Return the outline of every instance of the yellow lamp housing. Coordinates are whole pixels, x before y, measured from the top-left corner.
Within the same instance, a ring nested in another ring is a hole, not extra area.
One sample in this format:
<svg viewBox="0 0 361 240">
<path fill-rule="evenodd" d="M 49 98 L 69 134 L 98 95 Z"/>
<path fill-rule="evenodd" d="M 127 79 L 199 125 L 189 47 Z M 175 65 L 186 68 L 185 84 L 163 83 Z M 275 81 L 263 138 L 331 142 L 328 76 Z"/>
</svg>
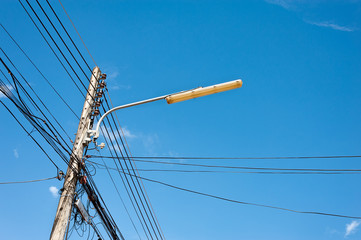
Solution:
<svg viewBox="0 0 361 240">
<path fill-rule="evenodd" d="M 215 85 L 207 87 L 202 87 L 187 91 L 173 94 L 170 95 L 165 98 L 168 104 L 179 102 L 196 98 L 212 94 L 230 90 L 242 87 L 243 83 L 241 79 L 237 79 L 237 80 L 230 81 L 228 82 Z"/>
</svg>

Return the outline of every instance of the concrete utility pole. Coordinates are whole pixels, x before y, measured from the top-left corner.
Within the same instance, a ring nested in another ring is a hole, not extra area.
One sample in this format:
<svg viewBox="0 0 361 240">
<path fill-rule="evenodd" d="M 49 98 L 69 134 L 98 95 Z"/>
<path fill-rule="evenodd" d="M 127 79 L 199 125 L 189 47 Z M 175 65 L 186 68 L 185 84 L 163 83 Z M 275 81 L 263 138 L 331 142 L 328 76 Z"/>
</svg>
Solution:
<svg viewBox="0 0 361 240">
<path fill-rule="evenodd" d="M 75 141 L 73 145 L 72 155 L 70 159 L 66 175 L 64 180 L 63 191 L 61 196 L 59 202 L 53 226 L 51 233 L 50 240 L 63 240 L 65 236 L 66 231 L 71 212 L 74 195 L 78 178 L 78 174 L 81 167 L 79 163 L 83 156 L 83 152 L 84 148 L 88 143 L 88 141 L 83 141 L 88 137 L 87 132 L 90 126 L 91 120 L 92 108 L 94 101 L 95 95 L 97 91 L 98 83 L 101 73 L 99 68 L 95 67 L 93 70 L 89 86 L 80 120 L 76 137 Z"/>
</svg>

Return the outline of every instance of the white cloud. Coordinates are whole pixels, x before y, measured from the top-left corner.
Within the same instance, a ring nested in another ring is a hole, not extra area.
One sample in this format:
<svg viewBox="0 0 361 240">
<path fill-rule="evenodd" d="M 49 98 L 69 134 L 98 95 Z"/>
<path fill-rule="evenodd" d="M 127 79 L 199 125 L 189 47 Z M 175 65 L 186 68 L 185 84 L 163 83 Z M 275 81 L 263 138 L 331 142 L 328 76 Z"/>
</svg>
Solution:
<svg viewBox="0 0 361 240">
<path fill-rule="evenodd" d="M 338 237 L 338 239 L 341 235 L 341 238 L 344 234 L 344 233 L 332 228 L 328 227 L 326 227 L 325 231 L 326 235 L 328 235 L 330 237 Z"/>
<path fill-rule="evenodd" d="M 346 27 L 348 26 L 342 26 L 334 23 L 328 22 L 316 22 L 304 21 L 310 24 L 315 25 L 320 27 L 324 27 L 331 28 L 335 30 L 350 32 L 357 30 L 356 28 Z"/>
<path fill-rule="evenodd" d="M 119 134 L 118 135 L 118 131 L 113 127 L 114 136 L 112 133 L 112 128 L 108 127 L 101 126 L 100 129 L 100 135 L 108 138 L 108 134 L 109 132 L 110 138 L 113 142 L 115 139 L 115 138 L 119 139 L 119 135 L 120 134 L 122 138 L 123 136 L 127 138 L 136 138 L 137 136 L 127 128 L 125 127 L 118 127 L 119 131 Z M 104 132 L 104 136 L 103 134 Z"/>
<path fill-rule="evenodd" d="M 353 220 L 355 221 L 350 222 L 352 223 L 346 224 L 345 237 L 349 236 L 349 235 L 354 233 L 356 232 L 359 225 L 360 225 L 361 221 L 359 221 Z"/>
<path fill-rule="evenodd" d="M 155 134 L 151 134 L 143 135 L 141 137 L 142 143 L 143 141 L 144 148 L 148 153 L 150 155 L 156 155 L 156 151 L 155 153 L 156 148 L 159 144 L 159 139 L 158 135 L 154 133 Z"/>
<path fill-rule="evenodd" d="M 15 158 L 19 158 L 19 154 L 17 149 L 13 149 L 14 156 Z"/>
<path fill-rule="evenodd" d="M 125 137 L 126 141 L 128 139 L 133 139 L 138 138 L 138 135 L 137 135 L 132 132 L 127 128 L 126 127 L 118 128 L 119 129 L 119 135 L 118 133 L 118 131 L 113 127 L 114 136 L 110 127 L 106 127 L 102 126 L 100 128 L 100 136 L 102 136 L 107 139 L 110 139 L 112 143 L 113 141 L 114 146 L 109 142 L 108 146 L 106 143 L 106 147 L 112 150 L 119 151 L 124 151 L 124 149 L 120 141 L 119 136 L 120 135 L 124 139 L 123 137 Z M 120 147 L 120 149 L 116 143 L 116 139 L 118 142 Z M 108 132 L 110 136 L 108 136 L 107 132 Z"/>
<path fill-rule="evenodd" d="M 53 186 L 51 186 L 50 188 L 49 186 L 49 191 L 50 191 L 54 198 L 58 197 L 59 193 L 58 195 L 59 189 L 57 187 Z"/>
<path fill-rule="evenodd" d="M 332 0 L 334 1 L 326 0 L 264 0 L 268 3 L 280 6 L 287 10 L 295 12 L 299 15 L 303 16 L 304 23 L 305 22 L 316 26 L 329 28 L 340 31 L 351 32 L 359 29 L 355 27 L 345 26 L 350 24 L 354 25 L 351 20 L 355 16 L 359 16 L 356 10 L 355 11 L 349 10 L 345 15 L 349 15 L 348 20 L 343 18 L 343 22 L 346 21 L 345 25 L 336 24 L 339 14 L 337 14 L 338 8 L 337 8 L 341 3 L 349 5 L 350 9 L 357 9 L 357 7 L 352 8 L 353 4 L 360 2 L 360 0 L 342 0 L 344 1 Z M 332 8 L 335 13 L 334 15 L 326 14 L 325 16 L 324 11 L 325 7 Z M 310 18 L 310 16 L 316 17 L 316 20 L 305 20 Z M 326 20 L 320 21 L 320 17 L 324 19 L 326 16 Z M 327 18 L 326 15 L 330 15 Z"/>
<path fill-rule="evenodd" d="M 108 73 L 107 76 L 107 80 L 112 80 L 118 77 L 119 75 L 119 71 L 117 70 L 113 70 L 115 71 L 110 71 L 109 75 Z"/>
<path fill-rule="evenodd" d="M 286 9 L 293 10 L 300 10 L 306 6 L 306 8 L 309 7 L 314 7 L 320 5 L 332 3 L 336 3 L 340 2 L 343 4 L 352 4 L 360 2 L 360 0 L 341 0 L 343 1 L 335 0 L 287 0 L 264 0 L 268 3 L 280 6 Z"/>
<path fill-rule="evenodd" d="M 108 88 L 111 90 L 118 90 L 122 89 L 127 90 L 131 89 L 131 86 L 129 85 L 117 85 L 116 83 L 114 84 L 110 84 L 110 86 Z"/>
<path fill-rule="evenodd" d="M 271 4 L 279 5 L 280 6 L 286 9 L 289 9 L 291 6 L 291 1 L 287 0 L 264 0 L 267 2 Z"/>
<path fill-rule="evenodd" d="M 124 128 L 126 127 L 122 128 L 122 131 L 125 137 L 128 138 L 136 138 L 137 136 L 132 133 L 126 128 Z"/>
<path fill-rule="evenodd" d="M 128 84 L 120 84 L 119 78 L 120 74 L 119 68 L 117 67 L 113 67 L 107 66 L 109 67 L 104 67 L 104 73 L 107 73 L 107 77 L 106 81 L 108 89 L 113 91 L 120 90 L 127 90 L 131 89 L 131 86 Z M 124 83 L 123 78 L 121 82 L 122 83 Z M 125 68 L 124 66 L 122 69 Z"/>
</svg>

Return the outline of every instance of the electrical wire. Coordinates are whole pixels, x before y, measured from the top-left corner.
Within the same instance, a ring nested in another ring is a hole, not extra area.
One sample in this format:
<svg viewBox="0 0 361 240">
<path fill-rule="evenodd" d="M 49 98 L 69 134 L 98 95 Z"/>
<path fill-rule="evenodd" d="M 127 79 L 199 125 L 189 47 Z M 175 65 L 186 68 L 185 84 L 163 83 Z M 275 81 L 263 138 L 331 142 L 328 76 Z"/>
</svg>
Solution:
<svg viewBox="0 0 361 240">
<path fill-rule="evenodd" d="M 126 189 L 136 213 L 139 219 L 139 216 L 134 204 L 135 203 L 138 209 L 140 214 L 143 219 L 143 221 L 140 221 L 143 229 L 144 231 L 144 223 L 146 227 L 152 239 L 154 238 L 151 235 L 152 235 L 149 231 L 148 225 L 146 221 L 144 220 L 144 216 L 141 209 L 139 207 L 138 201 L 134 194 L 133 190 L 132 185 L 130 185 L 128 180 L 127 175 L 124 175 L 127 184 L 125 186 Z M 107 133 L 109 139 L 112 145 L 112 149 L 115 155 L 116 154 L 119 158 L 117 151 L 115 151 L 115 149 L 120 150 L 122 150 L 121 149 L 114 133 L 114 131 L 112 128 L 112 127 L 109 128 L 111 131 L 113 135 L 114 136 L 110 136 L 108 129 L 105 124 L 105 128 L 104 128 Z M 113 143 L 112 139 L 116 139 L 116 141 L 117 147 L 114 146 Z M 106 119 L 105 123 L 108 122 L 110 126 L 111 126 L 109 119 Z M 123 169 L 121 162 L 119 162 L 120 166 L 124 171 L 124 167 Z M 122 175 L 120 175 L 121 178 L 123 182 L 123 184 L 125 184 L 123 180 Z M 117 167 L 119 169 L 118 165 L 115 161 L 115 164 Z M 130 192 L 133 197 L 130 197 L 129 192 L 130 191 Z M 145 233 L 148 239 L 147 233 L 146 230 Z M 126 156 L 122 155 L 123 159 Z M 128 192 L 128 190 L 127 186 L 128 184 L 129 190 Z M 110 152 L 112 152 L 110 148 L 109 147 Z M 119 152 L 122 154 L 123 154 L 121 151 Z M 148 221 L 150 221 L 149 219 L 148 217 Z M 105 108 L 104 111 L 106 111 Z M 105 139 L 106 141 L 108 140 L 106 139 Z M 110 146 L 108 143 L 107 144 Z"/>
<path fill-rule="evenodd" d="M 117 186 L 116 185 L 114 180 L 110 172 L 108 167 L 105 162 L 104 159 L 102 159 L 103 163 L 103 165 L 107 171 L 108 174 L 111 180 L 122 203 L 123 207 L 124 207 L 129 218 L 139 238 L 140 240 L 141 238 L 137 228 L 136 227 L 134 222 L 128 210 L 122 197 L 121 196 Z M 98 152 L 100 155 L 99 149 Z"/>
<path fill-rule="evenodd" d="M 299 213 L 316 214 L 327 215 L 331 216 L 344 217 L 360 219 L 359 217 L 352 217 L 341 215 L 331 214 L 316 212 L 303 212 L 289 209 L 271 206 L 259 204 L 250 203 L 242 202 L 213 195 L 202 193 L 191 190 L 178 187 L 168 184 L 160 182 L 161 181 L 152 180 L 138 176 L 139 174 L 130 175 L 130 171 L 128 168 L 128 173 L 124 172 L 122 173 L 127 174 L 128 174 L 133 177 L 146 180 L 147 181 L 151 181 L 157 183 L 158 183 L 181 190 L 190 192 L 206 196 L 223 200 L 242 204 L 246 204 L 264 207 L 273 208 L 280 210 L 290 211 Z M 121 158 L 126 162 L 127 157 L 129 161 L 129 156 Z M 228 167 L 226 166 L 206 166 L 209 167 Z M 265 169 L 263 168 L 255 168 L 258 169 Z M 303 169 L 295 169 L 298 170 L 305 170 Z M 269 168 L 273 170 L 276 168 Z M 79 64 L 77 65 L 82 69 Z M 254 169 L 252 168 L 245 168 L 248 169 Z M 277 169 L 280 170 L 286 170 L 284 169 Z M 70 53 L 72 52 L 68 49 Z M 355 171 L 353 170 L 348 170 L 351 171 Z M 38 1 L 37 1 L 39 5 L 40 5 Z M 200 166 L 202 165 L 198 165 L 196 166 Z M 85 75 L 84 71 L 83 72 Z M 119 156 L 118 159 L 119 161 Z M 134 168 L 133 171 L 134 173 Z"/>
<path fill-rule="evenodd" d="M 89 55 L 92 59 L 95 65 L 97 65 L 93 57 L 87 47 L 85 43 L 81 37 L 73 22 L 70 17 L 63 5 L 60 0 L 59 1 L 59 2 L 67 16 L 78 35 L 81 40 Z"/>
<path fill-rule="evenodd" d="M 120 235 L 122 240 L 123 239 L 124 239 L 115 223 L 115 222 L 106 206 L 104 201 L 101 196 L 98 189 L 96 188 L 95 183 L 91 181 L 92 180 L 91 175 L 88 175 L 88 179 L 90 179 L 91 187 L 92 188 L 88 194 L 92 194 L 95 190 L 97 192 L 99 197 L 103 203 L 103 206 L 99 205 L 97 206 L 98 208 L 98 214 L 102 214 L 102 218 L 103 222 L 107 225 L 108 232 L 113 230 L 111 229 L 116 229 L 113 231 L 117 231 Z M 30 112 L 26 106 L 21 106 L 26 104 L 22 101 L 20 102 L 24 103 L 22 105 L 18 104 L 16 99 L 11 99 L 19 109 L 30 122 L 32 124 L 44 134 L 47 133 L 42 127 L 32 120 L 37 117 L 36 116 Z M 53 41 L 53 42 L 57 47 L 59 51 L 72 69 L 75 75 L 77 75 L 77 76 L 81 83 L 82 83 L 79 77 L 72 66 L 71 65 L 54 40 L 33 8 L 28 1 L 26 1 L 31 9 L 42 25 L 49 36 Z M 52 139 L 52 136 L 48 134 L 49 135 L 42 136 L 47 140 L 55 140 L 57 139 Z M 29 16 L 30 17 L 31 17 L 22 3 L 19 1 Z M 77 159 L 74 155 L 74 159 L 80 163 L 79 159 Z M 17 93 L 18 93 L 17 85 L 15 85 Z M 84 74 L 84 72 L 80 65 L 79 66 L 83 72 Z M 40 29 L 37 27 L 40 33 L 41 33 Z M 80 229 L 84 232 L 85 229 Z M 18 94 L 19 99 L 20 98 L 20 94 Z M 113 235 L 116 233 L 114 232 L 111 234 Z M 73 55 L 75 61 L 77 61 Z M 34 21 L 32 20 L 35 25 L 36 25 Z M 75 229 L 78 230 L 77 226 Z M 69 49 L 70 54 L 72 54 Z M 46 15 L 45 11 L 44 14 Z M 55 133 L 54 136 L 56 136 Z M 57 153 L 60 154 L 60 152 Z M 38 3 L 40 6 L 39 2 Z"/>
<path fill-rule="evenodd" d="M 55 44 L 59 51 L 62 55 L 77 77 L 80 80 L 79 76 L 77 74 L 74 70 L 72 66 L 71 66 L 66 58 L 53 38 L 48 31 L 39 17 L 36 13 L 33 8 L 30 4 L 29 1 L 26 1 L 29 6 L 41 24 L 52 40 L 54 44 Z M 50 18 L 49 18 L 44 10 L 41 6 L 37 0 L 37 2 L 38 4 L 47 18 L 50 23 L 53 27 L 56 32 L 61 39 L 64 44 L 67 48 L 67 49 L 77 63 L 77 64 L 84 74 L 85 76 L 85 73 L 78 62 L 77 61 L 74 56 L 66 45 L 59 33 L 55 27 L 51 22 Z M 22 5 L 25 10 L 26 10 L 24 6 Z M 34 20 L 33 23 L 35 24 Z M 140 200 L 142 201 L 141 198 Z M 146 210 L 145 212 L 147 213 Z M 21 4 L 21 1 L 20 2 Z M 119 147 L 119 144 L 118 145 Z"/>
<path fill-rule="evenodd" d="M 30 8 L 46 32 L 66 62 L 81 84 L 87 92 L 90 97 L 94 100 L 94 97 L 91 95 L 81 79 L 61 49 L 40 18 L 28 0 L 26 0 L 27 3 Z M 54 54 L 57 58 L 66 72 L 78 89 L 84 98 L 88 101 L 87 99 L 80 89 L 71 75 L 53 49 L 33 19 L 28 11 L 22 3 L 21 0 L 18 0 L 37 29 L 47 43 L 47 44 L 51 49 Z M 50 19 L 43 8 L 42 7 L 38 1 L 38 4 L 46 17 L 51 24 L 54 29 L 57 33 L 59 37 L 79 67 L 80 69 L 84 74 L 87 79 L 87 76 L 82 68 L 66 44 L 56 28 L 52 23 Z M 89 81 L 91 86 L 95 89 L 95 86 L 92 85 L 90 81 Z M 92 76 L 94 76 L 95 77 L 92 71 L 91 70 Z"/>
<path fill-rule="evenodd" d="M 3 75 L 9 84 L 9 88 L 10 88 L 14 89 L 15 87 L 14 88 L 13 83 L 10 82 L 10 81 L 3 71 L 0 69 L 1 74 Z"/>
<path fill-rule="evenodd" d="M 97 188 L 93 179 L 91 175 L 88 174 L 88 171 L 86 165 L 83 169 L 87 177 L 87 181 L 83 186 L 89 198 L 92 202 L 98 213 L 100 218 L 102 219 L 103 224 L 105 224 L 106 228 L 107 229 L 109 234 L 115 239 L 119 239 L 118 234 L 122 240 L 124 240 L 124 238 L 122 234 L 116 224 L 116 223 L 111 215 L 109 210 L 104 201 L 104 200 L 101 195 L 98 188 Z M 101 200 L 102 204 L 100 202 Z"/>
<path fill-rule="evenodd" d="M 127 154 L 129 152 L 130 158 L 128 158 L 130 163 L 133 164 L 134 164 L 133 172 L 137 175 L 139 175 L 139 173 L 135 162 L 133 159 L 132 154 L 130 150 L 129 146 L 125 137 L 125 135 L 121 126 L 120 123 L 119 119 L 115 111 L 114 114 L 117 120 L 117 122 L 121 131 L 124 142 L 122 140 L 123 147 L 124 149 L 128 149 Z M 162 237 L 165 239 L 165 237 L 156 215 L 153 207 L 150 200 L 145 187 L 141 179 L 140 180 L 141 185 L 140 187 L 144 189 L 145 194 L 146 198 L 149 203 L 151 212 L 153 213 L 156 223 L 157 226 L 159 226 L 159 229 Z M 107 96 L 104 98 L 106 99 L 108 96 L 111 107 L 114 108 L 109 92 L 107 87 L 106 86 L 106 90 Z M 110 108 L 108 102 L 106 101 L 108 108 Z M 119 129 L 118 131 L 119 137 L 121 137 L 119 133 Z M 134 168 L 137 171 L 135 172 L 134 172 Z M 126 147 L 124 144 L 125 141 Z"/>
<path fill-rule="evenodd" d="M 0 100 L 0 102 L 7 110 L 17 122 L 21 127 L 31 138 L 37 145 L 47 157 L 51 162 L 58 170 L 60 169 L 56 163 L 52 160 L 48 154 L 40 144 L 35 139 L 25 128 L 16 117 L 12 112 L 3 102 L 3 101 Z"/>
<path fill-rule="evenodd" d="M 274 157 L 184 157 L 162 156 L 136 156 L 131 158 L 138 159 L 153 159 L 182 160 L 279 160 L 286 159 L 284 160 L 291 159 L 335 159 L 356 158 L 361 158 L 361 155 L 335 155 L 331 156 L 296 156 Z"/>
<path fill-rule="evenodd" d="M 149 239 L 147 232 L 144 225 L 145 224 L 143 216 L 140 216 L 135 205 L 135 201 L 137 200 L 132 198 L 130 193 L 130 189 L 127 188 L 127 185 L 124 179 L 126 176 L 121 175 L 119 169 L 118 165 L 114 159 L 115 166 L 117 167 L 118 172 L 123 184 L 131 203 L 134 210 L 139 221 L 147 239 Z M 104 136 L 108 136 L 109 140 L 110 141 L 111 141 L 107 126 L 104 128 L 106 131 L 107 135 L 104 134 L 103 128 L 100 129 L 103 135 Z M 105 141 L 108 146 L 110 146 L 110 144 L 108 142 L 107 138 L 105 138 Z M 109 147 L 108 149 L 109 151 L 112 156 L 113 156 L 112 150 Z M 114 154 L 116 154 L 117 153 L 114 151 L 115 152 Z M 143 222 L 142 220 L 143 217 Z M 114 147 L 113 149 L 114 150 Z"/>
<path fill-rule="evenodd" d="M 142 206 L 145 211 L 146 216 L 154 233 L 157 238 L 158 239 L 156 231 L 158 232 L 160 238 L 163 239 L 162 233 L 161 233 L 159 225 L 155 219 L 154 214 L 151 209 L 150 206 L 149 202 L 145 196 L 144 190 L 143 189 L 138 178 L 135 178 L 135 183 L 132 177 L 130 179 L 134 186 L 139 199 Z M 122 154 L 126 169 L 130 174 L 132 171 L 132 174 L 137 175 L 128 152 L 126 149 L 124 142 L 122 138 L 118 127 L 115 121 L 113 114 L 110 114 L 110 118 L 111 118 L 116 131 L 117 135 L 114 134 L 114 139 L 116 142 L 120 150 L 118 139 L 118 137 L 123 147 L 124 152 L 126 156 L 126 158 L 125 159 L 122 152 Z M 110 107 L 106 97 L 104 99 L 107 107 L 110 109 Z M 111 130 L 112 131 L 114 130 L 110 124 Z"/>
<path fill-rule="evenodd" d="M 22 85 L 12 73 L 10 69 L 6 65 L 0 57 L 0 60 L 3 64 L 14 81 L 15 88 L 18 95 L 18 99 L 22 102 L 17 104 L 15 100 L 12 96 L 10 89 L 7 90 L 8 94 L 5 94 L 16 106 L 24 115 L 30 122 L 40 133 L 53 148 L 62 158 L 68 164 L 67 156 L 65 156 L 53 141 L 60 145 L 60 147 L 64 150 L 75 159 L 76 162 L 80 163 L 81 161 L 74 155 L 72 150 L 46 116 L 32 98 Z M 18 89 L 18 85 L 25 94 L 29 99 L 35 108 L 41 112 L 42 114 L 48 121 L 52 127 L 50 129 L 49 125 L 45 121 L 35 116 L 30 111 L 24 102 L 21 98 Z M 30 85 L 16 67 L 11 61 L 4 51 L 1 48 L 1 50 L 13 66 L 19 73 L 27 84 L 32 90 L 37 97 L 40 102 L 44 105 L 43 101 L 40 98 L 36 93 L 31 87 Z M 48 128 L 52 132 L 53 136 L 48 133 L 40 124 L 33 120 L 33 118 L 37 118 L 41 120 Z M 61 140 L 65 143 L 65 147 L 62 143 L 60 143 L 57 136 L 59 136 Z M 72 167 L 71 165 L 72 171 L 77 171 Z M 53 132 L 52 128 L 54 129 L 56 133 Z M 23 105 L 22 108 L 21 104 Z"/>
<path fill-rule="evenodd" d="M 22 99 L 18 90 L 18 86 L 25 94 L 37 109 L 39 109 L 46 119 L 50 122 L 26 90 L 13 74 L 0 57 L 1 61 L 6 68 L 12 78 L 13 78 L 16 91 L 19 99 L 18 100 L 1 80 L 0 83 L 0 89 L 3 94 L 8 97 L 24 116 L 42 136 L 45 140 L 63 160 L 64 162 L 68 164 L 68 160 L 66 155 L 59 149 L 58 145 L 70 155 L 70 151 L 67 151 L 66 147 L 70 147 L 68 145 L 64 146 L 58 139 L 57 135 L 54 133 L 46 122 L 33 114 L 31 112 Z M 51 134 L 42 126 L 39 120 L 41 120 L 48 128 L 51 132 Z M 33 138 L 31 139 L 35 140 L 25 128 L 22 128 Z M 59 137 L 65 142 L 61 136 Z M 43 148 L 43 152 L 46 153 L 44 149 Z M 12 112 L 8 109 L 10 113 Z"/>
<path fill-rule="evenodd" d="M 83 97 L 85 97 L 85 96 L 82 92 L 80 88 L 71 75 L 67 69 L 64 64 L 60 59 L 58 55 L 56 53 L 52 46 L 51 46 L 49 42 L 41 31 L 37 24 L 35 23 L 34 19 L 33 19 L 28 11 L 20 0 L 19 1 L 19 2 L 25 11 L 36 28 L 53 53 L 63 68 L 66 72 L 67 74 L 75 85 Z"/>
<path fill-rule="evenodd" d="M 59 62 L 79 91 L 84 98 L 85 96 L 79 86 L 69 72 L 62 61 L 60 59 L 53 48 L 40 29 L 29 12 L 25 7 L 21 1 L 22 0 L 18 0 L 18 1 L 21 5 L 27 14 L 34 25 L 53 53 Z M 64 55 L 55 41 L 42 23 L 39 17 L 36 15 L 39 21 L 42 25 L 45 30 L 52 40 L 61 54 L 68 64 L 70 67 L 71 65 Z M 76 71 L 71 67 L 74 73 Z M 35 13 L 34 9 L 32 9 L 34 13 Z M 79 77 L 77 78 L 81 81 Z M 86 88 L 84 84 L 84 88 Z"/>
<path fill-rule="evenodd" d="M 142 162 L 147 163 L 152 163 L 170 165 L 190 166 L 197 167 L 218 168 L 237 169 L 258 170 L 264 170 L 285 171 L 316 171 L 323 172 L 321 171 L 333 172 L 331 171 L 338 172 L 338 171 L 345 172 L 361 172 L 361 169 L 325 169 L 315 168 L 317 169 L 311 168 L 279 168 L 263 167 L 259 167 L 237 166 L 232 166 L 216 165 L 194 164 L 189 163 L 167 162 L 160 161 L 146 160 L 134 159 L 134 161 Z M 86 157 L 94 158 L 97 158 L 97 156 L 91 155 Z M 103 156 L 103 158 L 113 158 L 115 157 L 109 156 Z"/>
<path fill-rule="evenodd" d="M 81 66 L 79 62 L 75 57 L 71 50 L 69 48 L 69 46 L 68 46 L 59 32 L 46 12 L 38 0 L 36 0 L 37 3 L 43 13 L 53 28 L 63 44 L 66 48 L 69 53 L 72 57 L 76 64 L 84 75 L 87 80 L 88 76 L 85 72 L 83 68 Z M 92 73 L 92 71 L 75 44 L 70 36 L 53 9 L 50 4 L 49 5 L 53 11 L 53 12 L 59 21 L 63 28 L 75 47 L 82 58 L 87 65 L 91 73 Z M 92 85 L 92 84 L 89 80 L 90 85 L 92 86 L 95 91 L 96 89 L 96 87 Z M 26 0 L 29 6 L 32 8 L 28 1 L 29 0 Z M 84 87 L 85 85 L 81 82 Z M 75 71 L 76 76 L 78 76 Z M 38 17 L 39 21 L 42 21 L 39 19 Z"/>
<path fill-rule="evenodd" d="M 29 183 L 38 182 L 50 180 L 58 178 L 57 176 L 53 177 L 41 179 L 33 180 L 24 181 L 8 182 L 0 182 L 0 184 L 16 184 Z"/>
<path fill-rule="evenodd" d="M 77 46 L 74 42 L 72 38 L 69 34 L 65 27 L 53 8 L 48 0 L 46 0 L 47 3 L 50 8 L 58 21 L 61 25 L 66 34 L 72 43 L 73 45 L 76 49 L 78 53 L 79 54 L 86 65 L 90 72 L 92 72 L 92 71 L 89 65 L 85 59 Z M 81 40 L 82 40 L 83 44 L 88 52 L 93 61 L 95 65 L 96 66 L 97 66 L 94 59 L 93 58 L 90 53 L 84 42 L 80 36 L 79 32 L 76 29 L 74 25 L 69 16 L 65 10 L 64 6 L 62 5 L 60 1 L 59 1 L 63 9 L 67 15 L 72 24 Z"/>
<path fill-rule="evenodd" d="M 0 49 L 6 57 L 11 64 L 22 78 L 31 90 L 32 91 L 43 106 L 52 117 L 58 125 L 60 127 L 70 140 L 72 139 L 70 137 L 63 127 L 59 122 L 54 116 L 49 109 L 41 99 L 29 83 L 25 78 L 20 72 L 7 55 L 3 50 L 1 47 Z M 52 128 L 53 129 L 48 128 L 52 131 L 52 129 L 56 131 L 59 136 L 61 136 L 60 134 L 49 120 L 37 104 L 36 105 L 34 101 L 32 101 L 37 109 L 41 112 L 44 117 L 50 124 Z M 62 139 L 67 146 L 67 143 L 62 137 Z M 9 73 L 13 78 L 13 75 L 10 71 Z M 56 136 L 55 133 L 54 135 Z M 4 62 L 3 63 L 4 65 Z"/>
<path fill-rule="evenodd" d="M 4 26 L 0 23 L 0 25 L 7 34 L 15 44 L 21 51 L 34 67 L 39 73 L 42 77 L 53 90 L 62 101 L 75 116 L 75 117 L 79 119 L 79 118 L 75 112 L 70 106 L 56 89 L 44 75 L 40 70 L 30 58 L 17 42 L 11 35 Z"/>
<path fill-rule="evenodd" d="M 147 178 L 138 176 L 134 177 L 139 177 L 147 181 L 160 184 L 168 187 L 187 192 L 212 198 L 229 202 L 246 205 L 250 205 L 259 207 L 270 208 L 278 210 L 286 211 L 296 213 L 304 214 L 321 215 L 335 217 L 353 219 L 361 219 L 361 217 L 357 216 L 353 216 L 337 214 L 329 213 L 314 211 L 301 211 L 288 208 L 286 208 L 270 205 L 255 203 L 236 200 L 224 197 L 214 195 L 197 191 L 185 188 L 180 187 L 160 181 Z"/>
<path fill-rule="evenodd" d="M 273 171 L 257 171 L 259 172 L 253 171 L 230 171 L 208 170 L 194 170 L 172 169 L 138 169 L 138 171 L 147 172 L 169 172 L 190 173 L 232 173 L 253 174 L 289 174 L 293 175 L 294 174 L 302 174 L 300 175 L 309 174 L 313 174 L 330 175 L 361 174 L 361 172 L 303 172 L 297 171 L 293 172 Z M 118 171 L 118 169 L 109 167 L 106 167 L 106 165 L 95 162 L 88 159 L 87 162 L 89 162 L 95 165 L 97 165 L 99 169 L 109 169 L 111 170 Z M 103 167 L 104 168 L 100 168 L 99 166 Z"/>
<path fill-rule="evenodd" d="M 148 234 L 153 240 L 152 234 L 148 225 L 147 221 L 145 220 L 146 216 L 144 216 L 142 209 L 136 197 L 135 191 L 132 186 L 131 183 L 128 178 L 129 177 L 128 175 L 124 175 L 125 182 L 124 180 L 123 182 L 123 176 L 120 174 L 126 171 L 125 170 L 122 163 L 118 161 L 118 165 L 114 158 L 114 162 L 118 170 L 120 176 L 122 180 L 125 188 L 134 208 L 135 212 L 141 214 L 140 215 L 140 219 L 138 214 L 137 215 L 143 228 L 145 234 L 148 239 Z M 110 123 L 110 121 L 107 116 L 104 122 L 110 126 L 109 130 L 112 132 L 113 136 L 112 138 L 108 130 L 108 127 L 105 125 L 104 129 L 106 133 L 114 153 L 114 155 L 116 155 L 118 160 L 119 160 L 119 157 L 118 153 L 115 149 L 121 150 L 118 142 L 116 140 L 116 143 L 118 147 L 116 148 L 112 140 L 113 139 L 117 140 L 116 139 L 114 132 Z M 123 160 L 124 159 L 123 152 L 119 151 L 122 156 Z M 122 171 L 119 170 L 119 167 L 122 169 Z M 107 110 L 103 109 L 105 113 L 105 111 Z M 109 148 L 109 149 L 111 153 L 111 149 Z M 145 210 L 144 207 L 143 205 L 143 209 Z M 150 221 L 149 219 L 148 217 L 148 221 Z M 106 138 L 105 139 L 107 142 Z"/>
</svg>

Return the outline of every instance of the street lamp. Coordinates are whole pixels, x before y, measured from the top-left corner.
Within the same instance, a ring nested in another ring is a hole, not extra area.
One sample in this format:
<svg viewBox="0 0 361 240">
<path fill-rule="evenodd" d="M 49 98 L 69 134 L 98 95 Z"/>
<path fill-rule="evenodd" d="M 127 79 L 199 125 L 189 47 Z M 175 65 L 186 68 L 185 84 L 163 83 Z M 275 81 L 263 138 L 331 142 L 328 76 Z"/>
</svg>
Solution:
<svg viewBox="0 0 361 240">
<path fill-rule="evenodd" d="M 236 80 L 207 87 L 201 87 L 194 89 L 166 95 L 158 97 L 145 100 L 119 106 L 111 109 L 102 115 L 97 124 L 95 130 L 88 130 L 90 136 L 93 136 L 94 142 L 99 136 L 99 128 L 101 123 L 106 116 L 111 113 L 117 110 L 126 108 L 147 103 L 165 99 L 169 105 L 170 104 L 188 100 L 208 95 L 233 89 L 242 87 L 243 82 L 240 78 Z"/>
</svg>

